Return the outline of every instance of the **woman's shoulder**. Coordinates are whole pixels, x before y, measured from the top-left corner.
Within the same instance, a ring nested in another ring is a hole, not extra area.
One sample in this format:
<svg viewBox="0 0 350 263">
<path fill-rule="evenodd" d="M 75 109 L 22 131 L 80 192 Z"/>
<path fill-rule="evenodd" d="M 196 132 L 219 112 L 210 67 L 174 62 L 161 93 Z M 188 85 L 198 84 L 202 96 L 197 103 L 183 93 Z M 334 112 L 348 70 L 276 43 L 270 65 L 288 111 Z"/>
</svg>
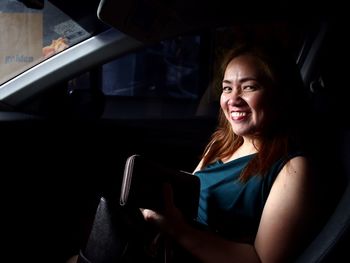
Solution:
<svg viewBox="0 0 350 263">
<path fill-rule="evenodd" d="M 269 180 L 267 181 L 272 185 L 276 178 L 281 176 L 281 174 L 285 175 L 289 173 L 299 172 L 308 170 L 306 168 L 310 166 L 308 158 L 303 152 L 299 151 L 297 152 L 291 152 L 281 157 L 273 163 L 273 164 L 270 168 L 265 175 L 265 180 Z"/>
<path fill-rule="evenodd" d="M 288 173 L 291 174 L 303 173 L 301 172 L 305 171 L 309 171 L 311 167 L 311 165 L 310 161 L 307 156 L 303 155 L 297 155 L 290 157 L 285 163 L 285 164 L 282 170 L 286 170 L 284 171 Z"/>
<path fill-rule="evenodd" d="M 278 174 L 276 180 L 287 182 L 288 182 L 288 184 L 292 183 L 296 183 L 297 184 L 301 183 L 305 186 L 306 186 L 306 182 L 311 182 L 313 176 L 312 166 L 310 161 L 306 156 L 300 155 L 296 155 L 287 160 Z"/>
<path fill-rule="evenodd" d="M 308 154 L 305 151 L 293 149 L 294 150 L 291 150 L 286 154 L 279 159 L 277 161 L 275 164 L 276 165 L 280 168 L 278 169 L 281 170 L 285 167 L 290 167 L 288 166 L 295 167 L 309 165 L 310 165 L 309 158 Z"/>
</svg>

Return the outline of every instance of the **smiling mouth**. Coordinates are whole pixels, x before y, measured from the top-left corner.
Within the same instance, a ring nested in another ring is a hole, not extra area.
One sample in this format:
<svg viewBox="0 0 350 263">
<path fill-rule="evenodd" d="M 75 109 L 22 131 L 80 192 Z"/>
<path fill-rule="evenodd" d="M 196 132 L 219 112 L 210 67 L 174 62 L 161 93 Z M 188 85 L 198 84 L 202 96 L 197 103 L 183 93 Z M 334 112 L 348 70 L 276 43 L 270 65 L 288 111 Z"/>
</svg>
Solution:
<svg viewBox="0 0 350 263">
<path fill-rule="evenodd" d="M 235 121 L 244 119 L 248 114 L 247 112 L 234 111 L 230 113 L 232 120 L 236 120 Z"/>
</svg>

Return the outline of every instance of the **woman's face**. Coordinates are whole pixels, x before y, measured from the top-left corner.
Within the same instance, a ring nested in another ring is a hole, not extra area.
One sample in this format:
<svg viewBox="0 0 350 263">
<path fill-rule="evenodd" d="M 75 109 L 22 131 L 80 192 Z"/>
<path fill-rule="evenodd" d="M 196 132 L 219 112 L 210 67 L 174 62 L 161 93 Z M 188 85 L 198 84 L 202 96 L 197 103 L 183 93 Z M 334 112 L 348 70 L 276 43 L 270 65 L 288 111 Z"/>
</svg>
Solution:
<svg viewBox="0 0 350 263">
<path fill-rule="evenodd" d="M 230 61 L 226 68 L 222 84 L 222 92 L 220 101 L 221 107 L 227 119 L 231 125 L 234 133 L 245 138 L 251 138 L 256 135 L 262 130 L 263 126 L 267 121 L 268 106 L 267 99 L 267 87 L 263 86 L 261 77 L 262 75 L 262 66 L 259 60 L 253 56 L 248 54 L 245 54 L 237 57 Z"/>
</svg>

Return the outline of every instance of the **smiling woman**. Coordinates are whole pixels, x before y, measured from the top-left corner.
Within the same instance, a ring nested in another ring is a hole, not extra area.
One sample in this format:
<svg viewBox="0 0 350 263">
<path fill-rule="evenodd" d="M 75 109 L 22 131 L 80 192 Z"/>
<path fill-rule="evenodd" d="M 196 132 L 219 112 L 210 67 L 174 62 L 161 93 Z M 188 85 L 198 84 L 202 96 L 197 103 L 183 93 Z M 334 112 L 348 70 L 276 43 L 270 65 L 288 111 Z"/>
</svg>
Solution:
<svg viewBox="0 0 350 263">
<path fill-rule="evenodd" d="M 260 63 L 252 56 L 248 55 L 244 55 L 232 60 L 227 66 L 223 81 L 223 91 L 221 97 L 220 103 L 226 118 L 232 122 L 232 128 L 234 133 L 241 136 L 247 133 L 253 134 L 262 130 L 262 126 L 266 115 L 265 109 L 269 104 L 267 100 L 270 88 L 263 81 L 260 77 L 262 71 L 261 67 L 252 67 L 252 65 Z"/>
<path fill-rule="evenodd" d="M 169 202 L 169 207 L 160 213 L 144 209 L 143 213 L 145 220 L 156 225 L 176 243 L 200 262 L 226 262 L 233 261 L 256 262 L 288 262 L 296 257 L 302 250 L 314 233 L 312 222 L 317 216 L 314 206 L 317 199 L 314 190 L 315 185 L 310 157 L 303 136 L 306 128 L 304 118 L 308 118 L 307 96 L 295 63 L 278 48 L 270 45 L 265 48 L 260 42 L 258 45 L 249 43 L 236 47 L 228 52 L 222 64 L 222 82 L 221 109 L 218 129 L 213 135 L 195 172 L 201 181 L 201 191 L 197 222 L 204 225 L 209 231 L 200 230 L 188 224 L 173 203 Z M 297 98 L 298 110 L 293 106 Z M 164 199 L 172 198 L 165 194 Z M 304 242 L 295 243 L 296 239 Z"/>
</svg>

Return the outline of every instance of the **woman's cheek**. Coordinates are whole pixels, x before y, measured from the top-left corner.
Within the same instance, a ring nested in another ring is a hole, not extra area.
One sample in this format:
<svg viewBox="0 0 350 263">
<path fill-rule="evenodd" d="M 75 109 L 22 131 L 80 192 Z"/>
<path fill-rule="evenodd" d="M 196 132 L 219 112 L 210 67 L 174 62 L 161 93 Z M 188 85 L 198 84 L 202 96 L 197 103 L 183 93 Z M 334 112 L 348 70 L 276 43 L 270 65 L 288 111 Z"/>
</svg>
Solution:
<svg viewBox="0 0 350 263">
<path fill-rule="evenodd" d="M 224 95 L 226 94 L 222 94 L 220 98 L 220 105 L 223 110 L 226 111 L 226 110 L 228 106 L 228 98 Z"/>
</svg>

